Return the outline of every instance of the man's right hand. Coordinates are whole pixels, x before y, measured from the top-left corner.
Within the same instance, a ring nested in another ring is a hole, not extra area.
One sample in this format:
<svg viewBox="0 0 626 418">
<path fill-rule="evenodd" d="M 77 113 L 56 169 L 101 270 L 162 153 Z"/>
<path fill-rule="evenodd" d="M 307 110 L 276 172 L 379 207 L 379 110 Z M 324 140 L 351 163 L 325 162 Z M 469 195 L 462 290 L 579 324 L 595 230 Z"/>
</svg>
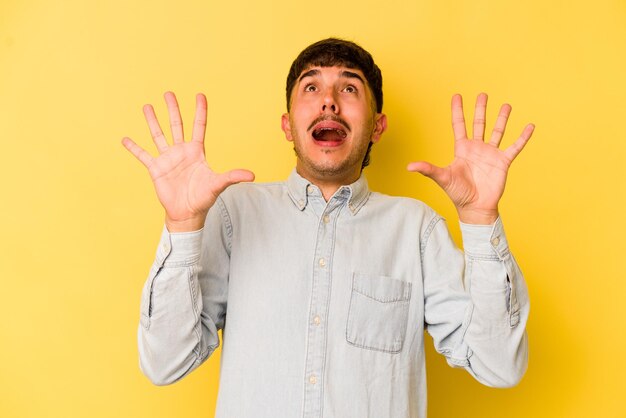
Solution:
<svg viewBox="0 0 626 418">
<path fill-rule="evenodd" d="M 121 142 L 148 170 L 154 184 L 158 198 L 166 211 L 166 226 L 169 232 L 183 232 L 194 231 L 202 228 L 209 209 L 215 202 L 219 194 L 232 184 L 254 180 L 254 174 L 247 170 L 233 170 L 220 174 L 211 170 L 207 164 L 204 151 L 204 138 L 206 129 L 207 111 L 206 97 L 202 94 L 196 95 L 196 110 L 191 141 L 184 142 L 183 125 L 175 95 L 171 91 L 164 94 L 168 110 L 173 143 L 168 144 L 151 105 L 145 105 L 143 111 L 159 155 L 156 159 L 126 136 Z"/>
</svg>

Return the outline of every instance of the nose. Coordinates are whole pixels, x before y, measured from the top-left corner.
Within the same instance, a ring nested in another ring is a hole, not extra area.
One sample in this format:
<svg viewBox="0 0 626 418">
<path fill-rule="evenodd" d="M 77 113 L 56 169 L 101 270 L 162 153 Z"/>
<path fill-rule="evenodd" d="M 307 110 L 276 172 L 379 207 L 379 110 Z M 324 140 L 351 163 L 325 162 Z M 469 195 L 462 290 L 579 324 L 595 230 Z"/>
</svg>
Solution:
<svg viewBox="0 0 626 418">
<path fill-rule="evenodd" d="M 322 113 L 329 112 L 336 114 L 339 112 L 339 107 L 334 95 L 334 91 L 332 89 L 328 89 L 324 96 L 321 109 Z"/>
</svg>

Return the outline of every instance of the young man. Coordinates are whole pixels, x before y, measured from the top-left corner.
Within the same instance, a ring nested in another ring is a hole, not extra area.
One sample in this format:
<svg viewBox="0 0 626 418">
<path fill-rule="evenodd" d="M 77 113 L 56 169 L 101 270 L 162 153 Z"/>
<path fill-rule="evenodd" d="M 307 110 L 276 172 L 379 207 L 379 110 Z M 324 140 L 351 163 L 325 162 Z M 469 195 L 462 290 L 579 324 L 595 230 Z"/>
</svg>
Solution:
<svg viewBox="0 0 626 418">
<path fill-rule="evenodd" d="M 486 95 L 477 96 L 472 140 L 466 134 L 460 95 L 451 99 L 456 158 L 449 167 L 439 168 L 425 162 L 410 163 L 409 169 L 431 177 L 447 192 L 459 211 L 465 254 L 455 247 L 443 220 L 426 205 L 411 199 L 386 196 L 369 190 L 361 169 L 368 163 L 370 146 L 380 139 L 388 124 L 382 110 L 382 78 L 369 53 L 354 43 L 330 38 L 307 47 L 293 63 L 287 81 L 287 110 L 281 121 L 287 140 L 293 142 L 297 157 L 296 168 L 285 182 L 265 184 L 245 183 L 254 179 L 253 173 L 240 169 L 217 175 L 206 164 L 203 147 L 206 121 L 206 98 L 198 94 L 192 140 L 184 142 L 180 115 L 174 94 L 165 93 L 174 143 L 168 145 L 150 105 L 143 107 L 159 156 L 154 158 L 126 137 L 122 143 L 148 168 L 167 218 L 155 260 L 143 292 L 138 340 L 141 369 L 157 385 L 175 382 L 203 363 L 219 345 L 218 330 L 224 331 L 217 417 L 359 417 L 426 417 L 426 387 L 423 333 L 425 329 L 433 336 L 436 348 L 452 366 L 463 367 L 483 384 L 502 387 L 515 385 L 526 370 L 528 297 L 523 278 L 509 250 L 496 206 L 503 192 L 508 168 L 533 133 L 529 124 L 517 141 L 503 152 L 498 149 L 511 107 L 503 105 L 489 141 L 484 142 Z"/>
</svg>

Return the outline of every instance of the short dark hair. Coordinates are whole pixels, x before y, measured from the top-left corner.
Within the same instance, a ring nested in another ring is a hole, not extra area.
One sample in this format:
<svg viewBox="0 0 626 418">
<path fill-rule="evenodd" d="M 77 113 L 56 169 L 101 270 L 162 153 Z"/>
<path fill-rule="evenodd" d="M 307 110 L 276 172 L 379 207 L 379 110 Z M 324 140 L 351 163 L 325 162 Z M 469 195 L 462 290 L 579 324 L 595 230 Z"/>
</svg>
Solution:
<svg viewBox="0 0 626 418">
<path fill-rule="evenodd" d="M 371 54 L 360 46 L 353 42 L 336 38 L 329 38 L 317 42 L 304 49 L 293 62 L 289 71 L 286 84 L 287 111 L 290 111 L 291 94 L 294 86 L 298 78 L 303 71 L 312 66 L 328 67 L 337 66 L 344 66 L 362 71 L 373 94 L 377 113 L 381 113 L 383 103 L 382 80 L 382 75 L 379 67 L 375 64 Z"/>
</svg>

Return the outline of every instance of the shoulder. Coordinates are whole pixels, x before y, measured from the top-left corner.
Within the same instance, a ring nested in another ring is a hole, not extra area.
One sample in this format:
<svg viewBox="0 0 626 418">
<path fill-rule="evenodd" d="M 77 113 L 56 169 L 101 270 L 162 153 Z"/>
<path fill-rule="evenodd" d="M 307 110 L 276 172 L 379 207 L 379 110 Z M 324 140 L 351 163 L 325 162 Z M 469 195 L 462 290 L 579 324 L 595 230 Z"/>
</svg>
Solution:
<svg viewBox="0 0 626 418">
<path fill-rule="evenodd" d="M 259 183 L 247 182 L 245 183 L 239 183 L 228 187 L 220 196 L 221 199 L 226 202 L 232 202 L 243 199 L 278 196 L 284 195 L 287 191 L 286 182 L 273 182 Z"/>
<path fill-rule="evenodd" d="M 444 220 L 438 213 L 425 203 L 420 200 L 408 197 L 398 196 L 392 196 L 376 192 L 372 192 L 366 205 L 367 211 L 374 216 L 386 218 L 388 222 L 400 222 L 404 227 L 419 231 L 422 238 L 427 238 L 434 227 L 439 223 Z"/>
<path fill-rule="evenodd" d="M 289 200 L 288 190 L 285 182 L 270 182 L 266 183 L 241 183 L 230 186 L 225 191 L 221 193 L 218 199 L 218 203 L 222 209 L 232 215 L 258 213 L 268 210 L 273 210 L 280 211 Z"/>
<path fill-rule="evenodd" d="M 384 208 L 386 210 L 407 211 L 407 213 L 415 215 L 422 215 L 427 218 L 439 217 L 439 215 L 430 207 L 427 204 L 420 200 L 408 197 L 400 196 L 393 196 L 377 192 L 371 192 L 368 203 L 371 203 L 372 206 Z"/>
</svg>

